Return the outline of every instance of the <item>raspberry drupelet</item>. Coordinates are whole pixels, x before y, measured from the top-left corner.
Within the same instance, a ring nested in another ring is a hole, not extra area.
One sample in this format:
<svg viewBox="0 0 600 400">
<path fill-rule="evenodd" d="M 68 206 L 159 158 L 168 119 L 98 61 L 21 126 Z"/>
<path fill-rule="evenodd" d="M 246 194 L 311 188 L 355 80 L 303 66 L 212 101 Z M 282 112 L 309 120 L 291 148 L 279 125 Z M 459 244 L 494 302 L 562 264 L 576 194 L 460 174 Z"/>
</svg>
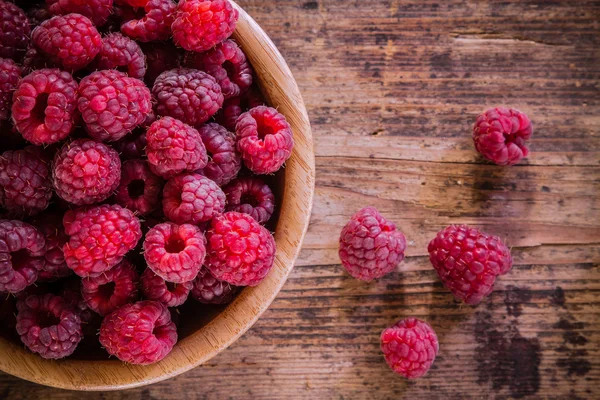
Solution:
<svg viewBox="0 0 600 400">
<path fill-rule="evenodd" d="M 115 199 L 118 204 L 131 210 L 141 215 L 145 215 L 157 209 L 160 203 L 160 195 L 162 191 L 164 183 L 163 179 L 155 175 L 150 169 L 146 161 L 138 159 L 125 161 L 122 166 L 122 175 L 120 183 L 116 191 Z"/>
<path fill-rule="evenodd" d="M 204 304 L 217 304 L 221 305 L 230 303 L 232 301 L 236 291 L 236 287 L 231 285 L 227 282 L 221 281 L 215 278 L 206 267 L 202 267 L 193 283 L 191 294 L 194 299 Z"/>
<path fill-rule="evenodd" d="M 21 77 L 21 69 L 12 59 L 0 58 L 0 121 L 7 120 L 10 116 L 11 107 L 13 98 L 13 94 Z"/>
<path fill-rule="evenodd" d="M 145 299 L 158 301 L 168 307 L 177 307 L 185 303 L 193 286 L 193 282 L 186 282 L 178 284 L 165 281 L 164 279 L 157 275 L 148 267 L 141 275 L 141 288 Z"/>
<path fill-rule="evenodd" d="M 82 280 L 81 294 L 83 299 L 89 308 L 102 316 L 106 316 L 122 306 L 135 300 L 138 296 L 138 292 L 139 276 L 133 265 L 126 260 L 123 261 L 109 270 L 95 277 L 89 277 Z"/>
<path fill-rule="evenodd" d="M 215 116 L 216 121 L 230 131 L 235 132 L 238 118 L 245 112 L 256 107 L 265 105 L 265 101 L 257 88 L 253 86 L 245 93 L 239 96 L 230 98 L 225 101 L 222 108 Z"/>
<path fill-rule="evenodd" d="M 145 15 L 140 19 L 134 19 L 126 22 L 120 27 L 123 33 L 131 38 L 141 42 L 146 42 L 166 40 L 170 38 L 171 34 L 171 26 L 174 20 L 175 11 L 177 4 L 172 0 L 148 0 L 144 7 Z"/>
<path fill-rule="evenodd" d="M 68 241 L 68 236 L 65 234 L 61 216 L 54 212 L 48 211 L 35 219 L 32 223 L 45 237 L 46 247 L 44 258 L 44 264 L 39 273 L 39 281 L 44 281 L 51 282 L 70 275 L 74 272 L 67 266 L 63 251 L 64 244 Z"/>
<path fill-rule="evenodd" d="M 30 27 L 28 19 L 23 10 L 10 2 L 6 1 L 0 0 L 0 57 L 12 59 L 19 62 L 25 53 L 29 43 Z"/>
<path fill-rule="evenodd" d="M 227 199 L 226 211 L 236 211 L 242 213 L 248 214 L 254 218 L 259 223 L 264 225 L 271 217 L 275 208 L 275 198 L 269 186 L 262 180 L 256 177 L 245 177 L 234 180 L 223 189 Z"/>
<path fill-rule="evenodd" d="M 214 181 L 220 186 L 226 185 L 237 176 L 241 168 L 242 163 L 240 154 L 236 151 L 235 135 L 220 125 L 213 123 L 208 123 L 201 127 L 198 131 L 199 132 L 208 154 L 209 160 L 207 164 L 203 169 L 196 171 Z"/>
<path fill-rule="evenodd" d="M 146 72 L 146 65 L 145 56 L 139 45 L 133 40 L 119 33 L 112 33 L 105 36 L 102 42 L 102 46 L 96 60 L 96 66 L 99 70 L 112 69 L 116 69 L 127 74 L 131 78 L 143 79 Z"/>
<path fill-rule="evenodd" d="M 90 19 L 95 26 L 101 26 L 106 23 L 112 11 L 113 4 L 113 0 L 46 0 L 49 12 L 54 15 L 66 15 L 72 13 L 78 13 Z"/>
</svg>

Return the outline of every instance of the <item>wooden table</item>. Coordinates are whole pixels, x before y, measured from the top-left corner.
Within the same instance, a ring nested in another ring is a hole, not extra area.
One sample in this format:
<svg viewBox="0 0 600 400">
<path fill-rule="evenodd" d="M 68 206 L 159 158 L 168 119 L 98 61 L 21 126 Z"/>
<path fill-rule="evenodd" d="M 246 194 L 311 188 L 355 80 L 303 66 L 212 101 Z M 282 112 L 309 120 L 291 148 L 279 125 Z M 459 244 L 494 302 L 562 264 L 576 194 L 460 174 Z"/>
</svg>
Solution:
<svg viewBox="0 0 600 400">
<path fill-rule="evenodd" d="M 239 341 L 209 363 L 170 381 L 130 391 L 86 395 L 87 399 L 149 399 L 308 398 L 312 399 L 483 398 L 600 398 L 600 49 L 600 2 L 591 0 L 539 1 L 414 0 L 410 1 L 358 0 L 244 0 L 239 1 L 272 36 L 292 68 L 303 91 L 315 132 L 318 175 L 313 218 L 299 262 L 282 292 L 260 321 Z M 451 223 L 469 223 L 504 237 L 513 250 L 515 268 L 497 282 L 493 295 L 477 307 L 460 306 L 439 282 L 426 257 L 426 245 L 436 231 Z M 409 239 L 408 256 L 399 271 L 371 284 L 355 281 L 341 269 L 337 255 L 337 233 L 359 207 L 373 204 L 399 225 Z M 513 168 L 503 168 L 483 163 L 476 155 L 469 136 L 476 114 L 493 105 L 514 106 L 530 115 L 536 128 L 530 159 Z M 409 382 L 392 374 L 381 357 L 378 338 L 382 328 L 407 315 L 427 319 L 439 332 L 441 351 L 427 378 Z M 0 374 L 0 399 L 76 399 L 80 394 L 42 387 Z"/>
</svg>

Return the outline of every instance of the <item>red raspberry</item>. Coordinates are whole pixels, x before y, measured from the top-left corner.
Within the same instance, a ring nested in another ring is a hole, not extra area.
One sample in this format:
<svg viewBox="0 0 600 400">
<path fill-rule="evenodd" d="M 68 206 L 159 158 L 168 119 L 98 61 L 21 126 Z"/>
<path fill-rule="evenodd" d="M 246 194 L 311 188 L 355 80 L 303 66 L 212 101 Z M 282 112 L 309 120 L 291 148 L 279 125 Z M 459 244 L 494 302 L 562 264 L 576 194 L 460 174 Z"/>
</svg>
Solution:
<svg viewBox="0 0 600 400">
<path fill-rule="evenodd" d="M 96 61 L 96 67 L 101 70 L 108 69 L 116 69 L 127 74 L 129 77 L 143 79 L 146 72 L 146 67 L 145 56 L 141 48 L 136 42 L 120 33 L 111 33 L 103 38 L 102 46 Z"/>
<path fill-rule="evenodd" d="M 259 223 L 264 225 L 271 217 L 274 211 L 275 205 L 275 198 L 271 190 L 267 184 L 259 178 L 255 177 L 238 178 L 222 189 L 227 197 L 227 211 L 233 211 L 248 214 L 254 218 Z"/>
<path fill-rule="evenodd" d="M 235 132 L 237 121 L 241 114 L 251 109 L 265 104 L 264 100 L 258 89 L 251 87 L 249 91 L 239 96 L 230 98 L 224 101 L 223 108 L 215 116 L 216 121 L 230 131 Z"/>
<path fill-rule="evenodd" d="M 223 97 L 220 86 L 213 77 L 201 71 L 191 69 L 181 68 L 164 72 L 156 78 L 152 91 L 157 100 L 157 113 L 161 116 L 170 116 L 178 119 L 192 126 L 199 126 L 207 121 L 222 107 Z"/>
<path fill-rule="evenodd" d="M 236 288 L 228 283 L 215 278 L 206 267 L 202 267 L 193 283 L 193 286 L 191 290 L 192 297 L 201 303 L 206 304 L 227 304 L 231 302 L 235 294 Z"/>
<path fill-rule="evenodd" d="M 160 203 L 160 196 L 164 183 L 162 179 L 151 172 L 145 160 L 135 159 L 123 162 L 121 181 L 116 193 L 115 199 L 118 204 L 131 210 L 141 215 L 145 215 L 155 210 Z"/>
<path fill-rule="evenodd" d="M 150 0 L 114 0 L 117 4 L 129 6 L 135 8 L 144 8 L 149 1 Z"/>
<path fill-rule="evenodd" d="M 207 267 L 215 278 L 239 286 L 255 286 L 259 284 L 273 267 L 276 249 L 276 244 L 270 232 L 249 215 L 236 212 L 228 212 L 214 217 L 206 234 L 208 244 Z"/>
<path fill-rule="evenodd" d="M 112 70 L 96 71 L 83 79 L 80 84 L 78 106 L 90 137 L 99 141 L 115 141 L 120 139 L 144 122 L 147 116 L 152 110 L 151 95 L 149 90 L 142 81 L 129 77 L 120 71 Z"/>
<path fill-rule="evenodd" d="M 43 235 L 34 227 L 21 221 L 11 220 L 0 220 L 0 292 L 18 293 L 36 281 L 39 271 L 44 264 L 43 256 L 45 252 L 45 241 Z"/>
<path fill-rule="evenodd" d="M 180 121 L 170 117 L 165 117 L 154 122 L 148 130 L 146 136 L 147 144 L 146 151 L 150 167 L 154 173 L 163 177 L 168 178 L 172 177 L 184 171 L 194 171 L 203 168 L 207 165 L 208 159 L 207 153 L 198 131 L 190 126 Z"/>
<path fill-rule="evenodd" d="M 39 25 L 43 22 L 53 17 L 48 8 L 46 4 L 40 4 L 27 10 L 27 17 L 28 17 L 31 29 L 32 29 Z"/>
<path fill-rule="evenodd" d="M 128 21 L 121 26 L 121 31 L 128 36 L 138 41 L 145 42 L 164 40 L 170 39 L 171 33 L 171 28 L 174 18 L 174 14 L 177 4 L 171 0 L 149 0 L 144 7 L 145 15 L 142 19 Z"/>
<path fill-rule="evenodd" d="M 126 260 L 123 261 L 109 270 L 95 277 L 89 277 L 82 280 L 82 295 L 83 299 L 89 308 L 102 316 L 106 316 L 122 306 L 133 301 L 137 298 L 138 292 L 139 274 L 135 271 L 135 267 Z"/>
<path fill-rule="evenodd" d="M 57 213 L 51 212 L 47 212 L 32 224 L 45 236 L 46 248 L 44 258 L 44 264 L 39 274 L 38 281 L 53 281 L 70 275 L 73 271 L 66 264 L 63 251 L 63 246 L 68 241 L 68 237 L 65 233 L 62 224 L 62 219 Z"/>
<path fill-rule="evenodd" d="M 379 278 L 393 271 L 404 258 L 404 252 L 406 248 L 406 240 L 402 232 L 398 231 L 393 223 L 384 218 L 374 207 L 366 207 L 356 213 L 342 230 L 339 241 L 339 253 L 343 266 L 354 278 L 367 281 Z"/>
<path fill-rule="evenodd" d="M 88 18 L 97 26 L 101 26 L 106 23 L 112 11 L 113 4 L 113 0 L 46 0 L 50 13 L 57 15 L 64 15 L 72 13 L 78 13 Z"/>
<path fill-rule="evenodd" d="M 80 277 L 98 276 L 121 262 L 125 254 L 135 248 L 142 235 L 140 223 L 137 217 L 129 210 L 120 206 L 104 204 L 96 207 L 84 208 L 67 212 L 63 219 L 66 234 L 71 236 L 68 242 L 63 248 L 66 261 L 69 267 L 75 271 Z"/>
<path fill-rule="evenodd" d="M 486 159 L 499 165 L 513 165 L 518 163 L 523 157 L 527 157 L 529 150 L 526 142 L 531 138 L 533 131 L 532 123 L 526 115 L 515 109 L 493 108 L 480 115 L 477 119 L 473 131 L 473 138 L 477 151 Z"/>
<path fill-rule="evenodd" d="M 192 288 L 193 284 L 192 282 L 187 282 L 179 284 L 165 281 L 164 279 L 157 275 L 148 267 L 143 273 L 141 277 L 141 284 L 144 297 L 150 300 L 154 300 L 160 302 L 168 307 L 177 307 L 185 303 Z"/>
<path fill-rule="evenodd" d="M 181 66 L 181 59 L 182 55 L 180 50 L 170 43 L 160 42 L 154 42 L 150 43 L 142 43 L 141 47 L 146 57 L 147 69 L 144 79 L 147 84 L 152 87 L 157 77 L 164 72 Z"/>
<path fill-rule="evenodd" d="M 204 236 L 198 227 L 189 224 L 177 225 L 173 223 L 161 223 L 152 228 L 146 235 L 144 243 L 144 257 L 150 269 L 168 282 L 181 283 L 192 281 L 197 276 L 198 272 L 204 261 L 206 253 L 205 240 Z"/>
<path fill-rule="evenodd" d="M 385 329 L 381 335 L 381 349 L 384 354 L 385 359 L 390 368 L 398 374 L 406 378 L 411 379 L 422 377 L 426 374 L 432 365 L 439 350 L 439 344 L 437 336 L 432 327 L 427 323 L 416 318 L 409 318 L 399 321 L 392 326 Z"/>
<path fill-rule="evenodd" d="M 50 294 L 39 296 L 31 296 L 17 302 L 18 309 L 16 330 L 21 337 L 22 342 L 33 352 L 46 359 L 59 359 L 71 355 L 82 338 L 81 318 L 75 311 L 63 298 Z"/>
<path fill-rule="evenodd" d="M 188 223 L 193 224 L 197 224 L 211 220 L 214 216 L 224 211 L 226 199 L 224 193 L 215 182 L 199 174 L 182 174 L 170 179 L 164 187 L 162 204 L 165 216 L 170 220 L 178 224 Z"/>
<path fill-rule="evenodd" d="M 256 174 L 268 174 L 273 173 L 280 169 L 291 154 L 294 143 L 292 131 L 284 116 L 271 107 L 259 106 L 243 114 L 239 118 L 236 126 L 237 146 L 246 166 Z"/>
<path fill-rule="evenodd" d="M 71 70 L 78 70 L 87 66 L 96 56 L 99 52 L 102 45 L 102 40 L 100 35 L 97 30 L 89 19 L 81 14 L 72 13 L 64 16 L 56 16 L 43 22 L 32 33 L 32 40 L 37 48 L 48 55 L 53 62 L 56 62 L 66 69 Z"/>
<path fill-rule="evenodd" d="M 175 19 L 172 26 L 174 43 L 188 51 L 203 52 L 210 49 L 229 38 L 235 29 L 239 15 L 228 0 L 181 0 L 178 5 Z"/>
<path fill-rule="evenodd" d="M 0 158 L 0 204 L 7 210 L 21 216 L 26 215 L 35 215 L 47 208 L 52 196 L 52 188 L 49 176 L 48 163 L 39 147 L 29 146 L 22 150 L 4 152 Z"/>
<path fill-rule="evenodd" d="M 106 200 L 119 185 L 121 173 L 121 164 L 117 152 L 108 146 L 89 139 L 78 139 L 64 145 L 56 154 L 54 158 L 53 180 L 56 193 L 63 199 L 71 203 L 78 205 L 92 204 Z"/>
<path fill-rule="evenodd" d="M 0 120 L 4 120 L 9 119 L 12 102 L 13 94 L 21 77 L 21 69 L 13 60 L 9 59 L 0 58 Z"/>
<path fill-rule="evenodd" d="M 5 58 L 9 58 L 18 61 L 22 58 L 28 46 L 29 42 L 30 28 L 28 19 L 23 10 L 11 3 L 0 0 L 0 57 Z"/>
<path fill-rule="evenodd" d="M 430 260 L 433 266 L 445 287 L 449 289 L 455 297 L 471 305 L 477 304 L 492 292 L 494 283 L 497 276 L 506 274 L 512 269 L 512 259 L 509 248 L 498 237 L 489 235 L 467 226 L 450 226 L 440 231 L 429 244 L 428 249 Z"/>
<path fill-rule="evenodd" d="M 221 186 L 228 183 L 237 176 L 241 168 L 241 157 L 236 150 L 235 135 L 228 131 L 223 127 L 214 123 L 204 124 L 199 130 L 202 141 L 206 148 L 209 158 L 207 165 L 202 169 L 195 171 L 214 181 Z"/>
<path fill-rule="evenodd" d="M 56 69 L 41 69 L 33 72 L 20 81 L 13 96 L 12 115 L 16 127 L 26 140 L 37 145 L 53 144 L 64 139 L 74 131 L 78 118 L 77 107 L 78 85 L 70 73 Z"/>
<path fill-rule="evenodd" d="M 146 137 L 146 128 L 141 128 L 135 130 L 118 141 L 111 143 L 112 147 L 120 153 L 120 158 L 123 160 L 137 159 L 145 156 L 145 149 L 147 144 Z"/>
</svg>

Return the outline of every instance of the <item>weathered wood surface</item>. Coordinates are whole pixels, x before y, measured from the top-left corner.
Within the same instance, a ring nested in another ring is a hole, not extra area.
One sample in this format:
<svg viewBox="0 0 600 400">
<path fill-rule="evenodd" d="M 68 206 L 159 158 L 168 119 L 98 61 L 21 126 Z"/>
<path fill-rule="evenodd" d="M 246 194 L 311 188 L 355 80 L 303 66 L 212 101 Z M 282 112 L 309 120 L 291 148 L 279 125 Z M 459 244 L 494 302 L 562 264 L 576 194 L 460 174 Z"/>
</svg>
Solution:
<svg viewBox="0 0 600 400">
<path fill-rule="evenodd" d="M 88 399 L 363 398 L 367 399 L 408 398 L 600 398 L 600 79 L 600 1 L 345 0 L 239 0 L 273 38 L 294 71 L 307 103 L 316 139 L 317 187 L 312 223 L 297 267 L 272 307 L 242 339 L 207 364 L 177 378 L 148 387 L 121 392 L 89 394 Z M 492 296 L 478 307 L 459 306 L 437 280 L 425 256 L 427 242 L 437 230 L 450 223 L 471 223 L 504 237 L 513 250 L 516 265 L 511 274 L 500 279 Z M 408 257 L 399 271 L 371 284 L 356 282 L 342 271 L 336 253 L 336 234 L 354 211 L 366 204 L 375 205 L 401 227 L 409 239 Z M 508 105 L 529 113 L 536 126 L 531 158 L 517 167 L 503 169 L 481 163 L 470 142 L 470 127 L 478 113 L 493 105 Z M 426 319 L 437 329 L 441 344 L 440 354 L 428 377 L 411 383 L 393 375 L 383 361 L 377 345 L 380 331 L 397 318 L 411 315 Z M 0 374 L 0 399 L 78 399 L 78 393 L 53 390 Z"/>
</svg>

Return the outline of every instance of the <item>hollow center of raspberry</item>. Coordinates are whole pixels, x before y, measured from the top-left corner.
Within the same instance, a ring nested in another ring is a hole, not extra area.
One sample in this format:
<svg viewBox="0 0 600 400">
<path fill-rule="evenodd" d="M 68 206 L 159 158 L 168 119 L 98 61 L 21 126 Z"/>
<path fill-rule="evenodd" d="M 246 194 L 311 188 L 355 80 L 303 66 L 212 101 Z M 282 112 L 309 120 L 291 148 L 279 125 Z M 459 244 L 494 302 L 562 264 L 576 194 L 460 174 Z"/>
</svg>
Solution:
<svg viewBox="0 0 600 400">
<path fill-rule="evenodd" d="M 53 314 L 48 311 L 43 310 L 45 311 L 39 311 L 36 316 L 37 323 L 40 328 L 47 328 L 52 326 L 57 325 L 60 323 L 60 319 L 58 318 Z"/>
<path fill-rule="evenodd" d="M 45 119 L 45 111 L 48 105 L 48 94 L 44 93 L 37 96 L 35 105 L 31 112 L 32 118 L 37 121 L 43 122 Z"/>
<path fill-rule="evenodd" d="M 129 197 L 133 199 L 136 199 L 144 195 L 145 182 L 141 179 L 137 179 L 130 182 L 127 187 Z"/>
<path fill-rule="evenodd" d="M 27 250 L 23 249 L 20 250 L 15 252 L 11 252 L 10 256 L 13 269 L 17 270 L 24 266 L 31 260 L 31 256 L 29 254 Z"/>
<path fill-rule="evenodd" d="M 257 207 L 259 204 L 258 199 L 253 195 L 249 193 L 246 193 L 241 197 L 240 202 L 242 204 L 247 204 L 251 206 L 252 207 Z"/>
<path fill-rule="evenodd" d="M 178 253 L 182 252 L 185 248 L 185 244 L 183 240 L 179 237 L 177 236 L 173 236 L 175 237 L 168 238 L 170 239 L 166 242 L 165 249 L 168 253 Z"/>
<path fill-rule="evenodd" d="M 231 61 L 227 60 L 222 64 L 222 67 L 226 70 L 228 77 L 232 77 L 235 73 L 235 66 Z"/>
<path fill-rule="evenodd" d="M 257 122 L 257 132 L 259 139 L 264 139 L 267 135 L 271 135 L 275 133 L 276 131 L 272 125 L 269 122 L 264 119 L 258 119 Z"/>
<path fill-rule="evenodd" d="M 109 299 L 113 294 L 115 290 L 115 286 L 116 286 L 114 282 L 110 282 L 106 284 L 101 286 L 100 285 L 98 292 L 101 297 L 105 299 Z"/>
</svg>

